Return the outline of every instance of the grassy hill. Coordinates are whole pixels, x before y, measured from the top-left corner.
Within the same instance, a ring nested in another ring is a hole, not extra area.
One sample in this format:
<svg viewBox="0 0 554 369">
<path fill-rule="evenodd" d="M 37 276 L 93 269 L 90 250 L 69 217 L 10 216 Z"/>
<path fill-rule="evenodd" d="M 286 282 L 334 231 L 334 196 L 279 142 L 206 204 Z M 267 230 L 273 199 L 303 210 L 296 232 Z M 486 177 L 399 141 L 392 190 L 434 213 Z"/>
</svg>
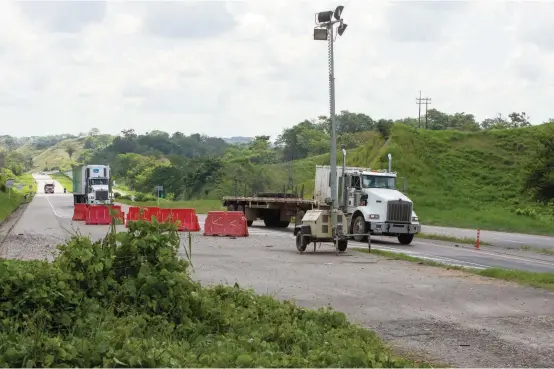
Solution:
<svg viewBox="0 0 554 369">
<path fill-rule="evenodd" d="M 84 145 L 85 137 L 80 137 L 82 138 L 68 139 L 64 140 L 36 155 L 33 160 L 34 167 L 38 170 L 42 170 L 45 168 L 54 168 L 67 169 L 71 168 L 69 155 L 66 151 L 66 147 L 71 146 L 75 150 L 72 156 L 74 159 L 79 157 L 84 151 Z"/>
<path fill-rule="evenodd" d="M 454 131 L 419 131 L 404 125 L 395 125 L 387 143 L 377 134 L 365 145 L 347 153 L 347 165 L 380 168 L 387 168 L 387 153 L 392 153 L 394 171 L 398 171 L 398 178 L 407 177 L 407 194 L 414 202 L 414 209 L 424 224 L 546 234 L 554 234 L 553 209 L 538 205 L 521 189 L 530 154 L 536 149 L 536 137 L 544 130 L 545 126 L 503 130 L 490 130 L 471 133 Z M 329 154 L 296 161 L 293 166 L 293 176 L 295 184 L 305 184 L 305 197 L 310 197 L 314 186 L 315 164 L 329 164 Z M 267 171 L 272 177 L 277 189 L 287 182 L 289 164 L 267 166 Z M 342 153 L 338 152 L 337 162 L 342 164 Z M 401 188 L 402 180 L 397 184 Z"/>
</svg>

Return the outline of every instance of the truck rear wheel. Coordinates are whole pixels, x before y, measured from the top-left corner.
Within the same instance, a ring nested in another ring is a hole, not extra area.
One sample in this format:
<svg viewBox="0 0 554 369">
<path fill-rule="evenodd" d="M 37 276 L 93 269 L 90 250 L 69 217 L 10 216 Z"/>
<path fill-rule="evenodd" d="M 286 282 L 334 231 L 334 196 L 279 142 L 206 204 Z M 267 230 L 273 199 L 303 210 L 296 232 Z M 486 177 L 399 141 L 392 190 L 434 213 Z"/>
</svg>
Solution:
<svg viewBox="0 0 554 369">
<path fill-rule="evenodd" d="M 250 227 L 253 225 L 253 220 L 247 220 L 247 226 Z"/>
<path fill-rule="evenodd" d="M 408 245 L 413 241 L 414 235 L 415 234 L 402 234 L 398 236 L 398 241 L 403 245 Z"/>
<path fill-rule="evenodd" d="M 365 219 L 362 214 L 360 214 L 352 219 L 352 233 L 358 235 L 353 237 L 355 241 L 362 242 L 366 242 L 367 240 L 367 236 L 364 236 L 358 234 L 363 234 L 368 232 L 367 231 L 367 225 Z"/>
<path fill-rule="evenodd" d="M 229 204 L 227 207 L 227 211 L 235 211 L 235 205 L 233 204 Z"/>
</svg>

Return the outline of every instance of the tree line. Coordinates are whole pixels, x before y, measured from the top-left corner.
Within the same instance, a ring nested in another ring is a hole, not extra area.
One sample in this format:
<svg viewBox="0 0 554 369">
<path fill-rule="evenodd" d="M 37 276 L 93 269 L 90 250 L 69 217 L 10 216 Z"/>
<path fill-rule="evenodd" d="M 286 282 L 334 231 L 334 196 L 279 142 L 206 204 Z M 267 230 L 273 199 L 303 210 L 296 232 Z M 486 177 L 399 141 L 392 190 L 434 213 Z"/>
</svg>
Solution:
<svg viewBox="0 0 554 369">
<path fill-rule="evenodd" d="M 197 134 L 186 135 L 180 132 L 171 134 L 157 130 L 140 135 L 132 129 L 125 129 L 116 136 L 101 133 L 96 127 L 87 133 L 81 133 L 77 136 L 67 135 L 40 137 L 14 138 L 10 136 L 0 136 L 0 145 L 12 152 L 18 147 L 27 144 L 36 149 L 54 145 L 68 138 L 82 138 L 84 151 L 74 159 L 75 148 L 70 144 L 66 145 L 65 150 L 74 163 L 106 163 L 112 166 L 114 177 L 131 188 L 143 192 L 151 192 L 156 185 L 163 184 L 169 196 L 175 199 L 207 196 L 214 187 L 229 188 L 237 177 L 247 181 L 251 190 L 263 190 L 271 185 L 267 170 L 263 165 L 283 163 L 329 152 L 331 125 L 329 116 L 320 116 L 314 119 L 307 119 L 282 131 L 273 142 L 268 135 L 257 135 L 248 143 L 232 144 L 220 138 Z M 386 140 L 394 124 L 402 123 L 414 127 L 420 126 L 417 118 L 407 118 L 394 121 L 389 119 L 375 119 L 366 114 L 350 112 L 345 110 L 336 115 L 338 145 L 349 149 L 361 146 L 377 131 Z M 529 118 L 525 112 L 513 112 L 505 116 L 501 115 L 478 122 L 473 115 L 465 112 L 449 114 L 433 109 L 428 109 L 426 130 L 454 130 L 472 132 L 495 129 L 510 129 L 531 126 Z M 12 166 L 14 173 L 29 170 L 32 166 L 32 159 L 21 154 L 7 154 L 5 149 L 0 156 L 0 167 Z"/>
</svg>

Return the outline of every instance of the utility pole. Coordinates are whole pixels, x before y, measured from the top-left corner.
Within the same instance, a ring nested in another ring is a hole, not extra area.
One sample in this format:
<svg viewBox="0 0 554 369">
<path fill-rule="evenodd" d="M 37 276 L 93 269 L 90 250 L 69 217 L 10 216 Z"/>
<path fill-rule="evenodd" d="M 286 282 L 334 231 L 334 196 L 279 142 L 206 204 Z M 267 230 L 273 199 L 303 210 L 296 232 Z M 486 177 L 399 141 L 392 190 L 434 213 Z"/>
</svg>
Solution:
<svg viewBox="0 0 554 369">
<path fill-rule="evenodd" d="M 416 100 L 416 104 L 418 104 L 418 128 L 421 128 L 421 105 L 425 103 L 425 130 L 427 127 L 427 108 L 428 106 L 431 102 L 431 98 L 426 97 L 424 98 L 421 97 L 421 91 L 419 91 L 419 96 Z"/>
<path fill-rule="evenodd" d="M 425 129 L 427 129 L 428 117 L 427 110 L 428 112 L 428 105 L 431 104 L 431 98 L 426 97 L 425 100 Z"/>
<path fill-rule="evenodd" d="M 416 98 L 416 102 L 418 105 L 418 128 L 421 128 L 421 94 L 421 89 L 419 92 L 419 98 Z"/>
</svg>

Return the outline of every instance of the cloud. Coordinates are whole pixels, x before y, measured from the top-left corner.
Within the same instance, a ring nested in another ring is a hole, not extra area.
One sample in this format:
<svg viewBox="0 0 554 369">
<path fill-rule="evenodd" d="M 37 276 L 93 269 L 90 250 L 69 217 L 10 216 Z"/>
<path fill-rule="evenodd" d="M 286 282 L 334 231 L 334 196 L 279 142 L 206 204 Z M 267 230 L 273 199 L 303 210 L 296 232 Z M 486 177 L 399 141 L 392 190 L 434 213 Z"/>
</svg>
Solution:
<svg viewBox="0 0 554 369">
<path fill-rule="evenodd" d="M 155 129 L 225 136 L 267 134 L 276 136 L 283 128 L 328 112 L 328 68 L 327 43 L 311 39 L 315 12 L 335 8 L 337 2 L 326 0 L 239 1 L 109 2 L 75 0 L 63 2 L 0 2 L 0 108 L 2 133 L 20 135 L 88 131 L 92 126 L 113 134 L 130 127 L 141 133 Z M 538 123 L 550 118 L 550 106 L 554 96 L 553 49 L 551 20 L 554 15 L 554 3 L 478 1 L 474 2 L 346 0 L 343 16 L 349 28 L 335 43 L 336 109 L 367 113 L 375 118 L 398 118 L 418 115 L 415 99 L 419 91 L 432 98 L 432 107 L 446 112 L 471 111 L 479 120 L 500 112 L 525 111 Z"/>
<path fill-rule="evenodd" d="M 45 27 L 46 31 L 65 33 L 76 33 L 82 30 L 82 28 L 88 24 L 101 22 L 106 15 L 107 9 L 107 2 L 103 0 L 67 1 L 47 1 L 42 0 L 38 1 L 21 1 L 16 3 L 28 18 L 30 23 L 36 24 L 40 27 Z"/>
</svg>

